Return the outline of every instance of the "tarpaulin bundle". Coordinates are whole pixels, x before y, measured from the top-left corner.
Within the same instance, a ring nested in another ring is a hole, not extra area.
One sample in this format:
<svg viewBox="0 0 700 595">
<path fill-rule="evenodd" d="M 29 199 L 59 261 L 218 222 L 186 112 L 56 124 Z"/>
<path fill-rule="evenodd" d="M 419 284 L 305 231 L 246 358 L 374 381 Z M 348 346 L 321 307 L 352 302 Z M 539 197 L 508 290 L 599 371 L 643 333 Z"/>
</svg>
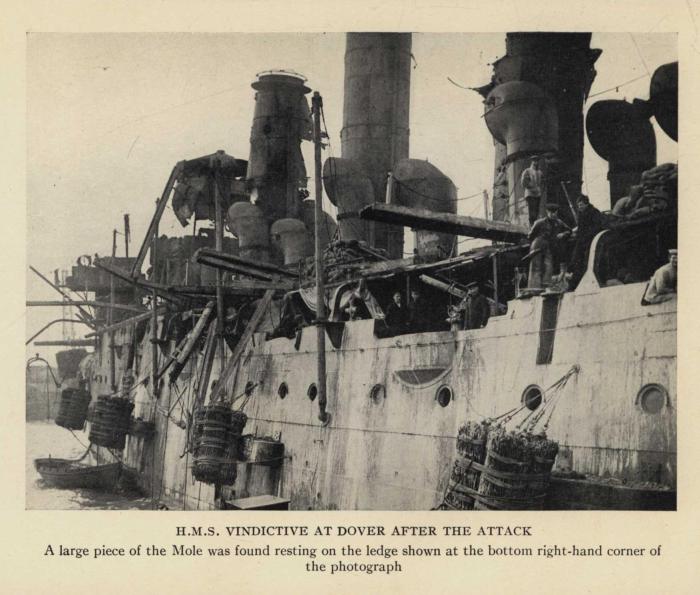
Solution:
<svg viewBox="0 0 700 595">
<path fill-rule="evenodd" d="M 675 206 L 677 199 L 677 189 L 678 169 L 676 164 L 671 163 L 667 163 L 655 167 L 643 172 L 641 179 L 641 183 L 643 190 L 643 195 L 642 204 L 637 203 L 638 208 L 646 206 L 643 199 L 661 201 L 665 201 L 667 206 Z M 661 206 L 660 203 L 655 203 L 657 207 Z"/>
</svg>

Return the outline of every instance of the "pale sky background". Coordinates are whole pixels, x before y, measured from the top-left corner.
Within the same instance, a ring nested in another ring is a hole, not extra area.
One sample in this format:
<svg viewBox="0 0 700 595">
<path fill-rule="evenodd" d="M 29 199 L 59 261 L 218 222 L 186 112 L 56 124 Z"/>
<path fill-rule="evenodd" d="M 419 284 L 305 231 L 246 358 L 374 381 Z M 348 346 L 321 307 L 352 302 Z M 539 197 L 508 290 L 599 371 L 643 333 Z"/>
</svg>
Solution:
<svg viewBox="0 0 700 595">
<path fill-rule="evenodd" d="M 308 78 L 308 86 L 322 94 L 333 156 L 339 156 L 342 119 L 344 34 L 299 34 L 29 34 L 27 57 L 27 262 L 48 275 L 56 268 L 69 269 L 81 253 L 109 255 L 114 227 L 121 230 L 124 212 L 131 215 L 132 241 L 130 255 L 138 249 L 160 194 L 174 163 L 221 150 L 247 160 L 254 101 L 251 85 L 259 71 L 284 68 L 300 72 Z M 465 86 L 481 86 L 490 80 L 490 63 L 505 53 L 505 34 L 415 34 L 413 38 L 414 68 L 412 72 L 410 135 L 410 157 L 427 158 L 455 182 L 460 198 L 491 189 L 493 170 L 493 144 L 482 118 L 482 98 L 476 93 L 453 86 L 447 76 Z M 593 34 L 592 47 L 604 50 L 596 64 L 597 76 L 591 90 L 588 106 L 598 99 L 648 98 L 649 76 L 615 89 L 620 84 L 652 73 L 657 66 L 678 59 L 676 34 L 619 34 Z M 609 208 L 607 165 L 586 143 L 584 165 L 584 189 L 598 208 Z M 27 312 L 27 338 L 47 322 L 60 316 L 60 308 L 34 308 Z M 658 163 L 677 160 L 677 145 L 653 123 L 656 131 Z M 27 271 L 27 299 L 56 299 L 58 294 Z M 481 195 L 458 202 L 461 214 L 483 215 Z M 159 232 L 180 235 L 183 229 L 168 210 Z M 313 149 L 311 143 L 303 143 L 308 173 L 313 176 Z M 43 339 L 58 339 L 62 334 L 58 325 L 43 335 Z M 47 355 L 56 351 L 28 346 L 27 353 Z M 78 338 L 87 327 L 75 324 Z M 335 213 L 327 199 L 323 207 Z"/>
</svg>

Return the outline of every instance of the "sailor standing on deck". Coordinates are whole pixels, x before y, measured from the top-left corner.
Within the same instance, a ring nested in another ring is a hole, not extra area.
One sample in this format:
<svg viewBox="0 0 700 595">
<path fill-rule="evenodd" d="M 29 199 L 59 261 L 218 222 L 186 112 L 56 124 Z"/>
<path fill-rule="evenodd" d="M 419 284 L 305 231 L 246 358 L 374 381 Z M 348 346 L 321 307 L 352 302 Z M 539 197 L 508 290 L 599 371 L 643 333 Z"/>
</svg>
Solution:
<svg viewBox="0 0 700 595">
<path fill-rule="evenodd" d="M 549 286 L 555 265 L 557 268 L 561 260 L 561 243 L 570 233 L 570 229 L 557 217 L 558 205 L 554 203 L 547 203 L 546 208 L 546 216 L 534 222 L 527 238 L 531 241 L 530 252 L 526 258 L 530 258 L 530 266 L 528 278 L 529 282 L 528 288 L 540 290 Z"/>
<path fill-rule="evenodd" d="M 491 308 L 487 298 L 480 293 L 478 282 L 473 282 L 467 285 L 467 289 L 468 293 L 463 302 L 464 316 L 464 329 L 476 329 L 484 327 L 488 321 L 491 313 Z"/>
<path fill-rule="evenodd" d="M 401 292 L 397 291 L 393 294 L 393 301 L 386 309 L 385 323 L 390 330 L 397 334 L 405 331 L 409 318 L 407 309 L 403 303 L 403 300 Z"/>
<path fill-rule="evenodd" d="M 528 206 L 528 210 L 529 224 L 532 226 L 535 222 L 539 214 L 540 202 L 542 194 L 543 173 L 539 168 L 539 160 L 536 156 L 531 159 L 531 165 L 522 172 L 520 181 L 522 186 L 525 190 L 524 196 Z"/>
<path fill-rule="evenodd" d="M 602 214 L 595 206 L 591 205 L 588 197 L 582 194 L 577 200 L 578 222 L 577 226 L 574 230 L 574 236 L 576 240 L 572 257 L 572 269 L 573 275 L 572 284 L 577 285 L 584 273 L 586 268 L 590 246 L 594 238 L 604 228 L 604 222 Z"/>
</svg>

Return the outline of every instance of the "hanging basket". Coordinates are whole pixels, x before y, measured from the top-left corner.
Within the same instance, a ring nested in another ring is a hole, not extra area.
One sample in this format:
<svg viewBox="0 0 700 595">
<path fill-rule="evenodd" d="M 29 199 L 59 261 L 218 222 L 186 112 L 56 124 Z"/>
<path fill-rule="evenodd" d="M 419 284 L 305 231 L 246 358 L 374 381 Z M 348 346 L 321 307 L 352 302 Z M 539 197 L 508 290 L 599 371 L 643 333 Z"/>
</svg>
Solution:
<svg viewBox="0 0 700 595">
<path fill-rule="evenodd" d="M 247 417 L 243 412 L 231 411 L 227 405 L 221 405 L 217 404 L 204 407 L 195 413 L 194 446 L 194 459 L 192 469 L 193 476 L 198 481 L 209 484 L 233 485 L 237 476 L 237 463 L 241 433 L 247 421 Z"/>
<path fill-rule="evenodd" d="M 59 409 L 55 419 L 55 423 L 60 426 L 72 430 L 81 430 L 84 426 L 88 413 L 88 409 L 91 399 L 90 393 L 84 390 L 72 388 L 67 388 L 62 391 Z"/>
<path fill-rule="evenodd" d="M 558 444 L 541 435 L 518 431 L 507 431 L 501 426 L 492 426 L 487 422 L 469 422 L 460 428 L 457 441 L 457 455 L 452 469 L 447 493 L 444 502 L 446 508 L 464 510 L 537 510 L 542 508 L 549 485 L 551 471 L 558 449 Z"/>
<path fill-rule="evenodd" d="M 476 500 L 475 508 L 485 510 L 537 510 L 542 509 L 549 484 L 551 470 L 559 445 L 543 436 L 520 432 L 507 432 L 500 428 L 489 436 L 487 455 L 479 486 L 479 496 Z"/>
<path fill-rule="evenodd" d="M 121 397 L 113 397 L 109 395 L 100 395 L 98 399 L 93 412 L 89 437 L 90 441 L 96 445 L 119 450 L 123 450 L 125 446 L 125 441 L 130 427 L 131 413 L 134 407 L 133 402 Z"/>
</svg>

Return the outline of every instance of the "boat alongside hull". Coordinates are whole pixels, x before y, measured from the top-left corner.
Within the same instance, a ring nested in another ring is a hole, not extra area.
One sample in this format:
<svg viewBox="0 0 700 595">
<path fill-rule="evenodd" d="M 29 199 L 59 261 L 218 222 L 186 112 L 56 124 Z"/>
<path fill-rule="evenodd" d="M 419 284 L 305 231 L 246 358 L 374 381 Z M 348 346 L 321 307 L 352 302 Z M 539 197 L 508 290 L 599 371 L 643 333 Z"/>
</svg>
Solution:
<svg viewBox="0 0 700 595">
<path fill-rule="evenodd" d="M 85 489 L 112 490 L 116 485 L 120 475 L 121 463 L 115 463 L 91 466 L 80 464 L 75 461 L 55 458 L 41 458 L 34 461 L 35 467 L 44 482 L 50 486 L 61 489 Z"/>
</svg>

